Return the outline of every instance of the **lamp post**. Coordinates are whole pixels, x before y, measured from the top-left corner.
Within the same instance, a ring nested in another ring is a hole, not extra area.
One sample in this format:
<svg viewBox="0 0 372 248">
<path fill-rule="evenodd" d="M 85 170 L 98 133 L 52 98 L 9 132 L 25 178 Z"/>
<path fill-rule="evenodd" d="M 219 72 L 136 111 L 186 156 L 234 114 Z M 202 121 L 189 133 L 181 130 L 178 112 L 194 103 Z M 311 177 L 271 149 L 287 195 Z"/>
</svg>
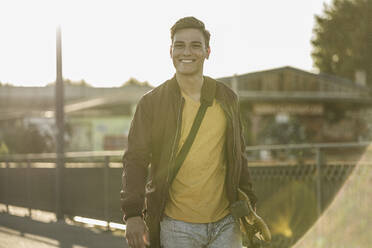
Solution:
<svg viewBox="0 0 372 248">
<path fill-rule="evenodd" d="M 56 190 L 55 194 L 56 198 L 56 217 L 58 221 L 64 220 L 62 209 L 62 186 L 64 162 L 64 88 L 62 74 L 62 55 L 61 32 L 61 28 L 58 26 L 56 34 L 56 72 L 55 97 L 55 121 L 57 129 L 56 136 Z"/>
</svg>

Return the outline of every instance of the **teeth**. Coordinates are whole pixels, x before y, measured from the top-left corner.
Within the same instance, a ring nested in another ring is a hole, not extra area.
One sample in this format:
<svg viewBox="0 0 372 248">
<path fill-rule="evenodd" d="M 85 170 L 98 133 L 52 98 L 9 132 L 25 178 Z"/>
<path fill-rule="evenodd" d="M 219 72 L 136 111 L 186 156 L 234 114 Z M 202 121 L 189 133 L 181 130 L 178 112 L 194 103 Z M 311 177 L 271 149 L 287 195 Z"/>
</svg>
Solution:
<svg viewBox="0 0 372 248">
<path fill-rule="evenodd" d="M 186 63 L 191 63 L 193 61 L 191 60 L 181 60 L 181 62 Z"/>
</svg>

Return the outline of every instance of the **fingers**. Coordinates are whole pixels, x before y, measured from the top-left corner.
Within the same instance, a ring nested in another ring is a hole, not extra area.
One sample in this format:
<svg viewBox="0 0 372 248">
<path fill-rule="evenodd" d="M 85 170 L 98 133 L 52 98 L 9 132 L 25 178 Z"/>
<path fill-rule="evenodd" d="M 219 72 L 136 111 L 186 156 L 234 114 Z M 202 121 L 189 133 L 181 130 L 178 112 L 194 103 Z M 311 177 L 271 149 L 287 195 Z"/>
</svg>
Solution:
<svg viewBox="0 0 372 248">
<path fill-rule="evenodd" d="M 134 247 L 134 243 L 132 235 L 131 235 L 128 233 L 126 233 L 126 239 L 129 246 L 130 247 Z"/>
<path fill-rule="evenodd" d="M 141 217 L 131 217 L 133 218 L 129 218 L 127 222 L 126 237 L 128 244 L 131 248 L 145 248 L 145 244 L 148 244 L 148 240 L 146 236 L 147 230 L 146 231 L 146 226 L 144 222 Z"/>
<path fill-rule="evenodd" d="M 145 245 L 149 246 L 150 244 L 149 232 L 147 231 L 145 231 L 145 234 L 143 236 L 143 240 Z"/>
<path fill-rule="evenodd" d="M 126 237 L 129 247 L 134 248 L 145 248 L 145 243 L 144 239 L 141 235 L 131 234 L 133 235 L 128 234 Z"/>
<path fill-rule="evenodd" d="M 128 242 L 129 247 L 134 248 L 138 247 L 137 246 L 136 236 L 133 234 L 129 234 L 129 232 L 126 236 L 127 244 Z"/>
<path fill-rule="evenodd" d="M 141 243 L 141 239 L 137 234 L 134 239 L 135 246 L 133 247 L 136 248 L 144 248 L 143 241 Z"/>
</svg>

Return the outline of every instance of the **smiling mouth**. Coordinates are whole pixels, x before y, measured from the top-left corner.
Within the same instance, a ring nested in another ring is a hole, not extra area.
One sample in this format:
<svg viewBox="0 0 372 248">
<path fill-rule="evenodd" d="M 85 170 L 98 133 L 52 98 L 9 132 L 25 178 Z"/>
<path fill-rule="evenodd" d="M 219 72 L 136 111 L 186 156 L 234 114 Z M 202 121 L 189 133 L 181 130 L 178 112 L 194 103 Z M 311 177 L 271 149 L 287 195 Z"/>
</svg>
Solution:
<svg viewBox="0 0 372 248">
<path fill-rule="evenodd" d="M 181 59 L 180 62 L 185 63 L 191 63 L 195 61 L 196 60 L 186 59 Z"/>
</svg>

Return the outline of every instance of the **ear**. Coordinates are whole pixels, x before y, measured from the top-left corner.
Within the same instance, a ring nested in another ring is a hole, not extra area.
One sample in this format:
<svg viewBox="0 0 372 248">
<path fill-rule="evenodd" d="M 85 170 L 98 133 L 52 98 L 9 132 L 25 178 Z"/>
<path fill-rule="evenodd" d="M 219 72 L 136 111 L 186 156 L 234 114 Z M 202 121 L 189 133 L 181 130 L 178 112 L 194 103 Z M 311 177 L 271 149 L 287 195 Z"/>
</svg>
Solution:
<svg viewBox="0 0 372 248">
<path fill-rule="evenodd" d="M 172 59 L 172 45 L 170 45 L 170 56 Z"/>
<path fill-rule="evenodd" d="M 209 48 L 208 46 L 207 51 L 206 59 L 210 59 L 209 58 L 211 51 L 210 46 Z"/>
</svg>

